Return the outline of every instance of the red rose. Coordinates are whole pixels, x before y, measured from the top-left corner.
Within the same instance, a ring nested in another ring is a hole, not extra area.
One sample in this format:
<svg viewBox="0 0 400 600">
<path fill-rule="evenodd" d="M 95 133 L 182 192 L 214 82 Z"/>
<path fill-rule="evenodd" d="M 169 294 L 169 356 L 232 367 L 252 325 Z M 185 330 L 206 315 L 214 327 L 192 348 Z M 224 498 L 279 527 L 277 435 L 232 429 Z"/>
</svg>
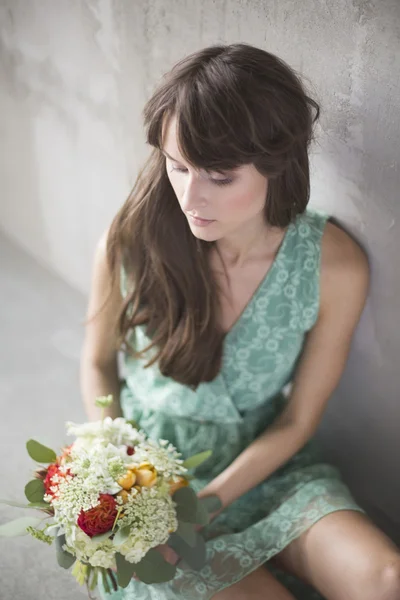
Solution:
<svg viewBox="0 0 400 600">
<path fill-rule="evenodd" d="M 127 448 L 127 454 L 130 456 L 134 454 L 135 452 L 135 450 L 133 446 L 128 445 Z"/>
<path fill-rule="evenodd" d="M 77 520 L 77 524 L 88 536 L 92 537 L 98 534 L 104 533 L 110 530 L 113 525 L 118 512 L 117 509 L 116 502 L 113 496 L 109 494 L 99 494 L 100 504 L 86 511 L 82 510 Z"/>
<path fill-rule="evenodd" d="M 50 464 L 48 468 L 47 467 L 47 472 L 45 477 L 43 481 L 45 489 L 45 493 L 53 497 L 53 498 L 57 496 L 57 491 L 53 491 L 49 488 L 58 484 L 57 481 L 52 482 L 52 478 L 56 475 L 63 478 L 67 475 L 71 475 L 70 469 L 67 469 L 66 473 L 60 471 L 58 464 Z"/>
</svg>

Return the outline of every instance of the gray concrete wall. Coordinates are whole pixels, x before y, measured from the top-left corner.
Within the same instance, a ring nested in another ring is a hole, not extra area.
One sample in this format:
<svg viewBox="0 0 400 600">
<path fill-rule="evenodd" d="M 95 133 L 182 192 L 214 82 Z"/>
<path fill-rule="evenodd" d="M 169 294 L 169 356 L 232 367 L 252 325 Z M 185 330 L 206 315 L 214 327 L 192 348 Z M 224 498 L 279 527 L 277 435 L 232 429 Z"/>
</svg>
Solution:
<svg viewBox="0 0 400 600">
<path fill-rule="evenodd" d="M 354 492 L 392 534 L 400 536 L 399 424 L 400 420 L 400 326 L 398 322 L 400 283 L 399 195 L 400 73 L 400 3 L 396 0 L 304 0 L 222 1 L 154 0 L 150 2 L 106 0 L 1 0 L 0 5 L 0 175 L 2 188 L 0 227 L 37 259 L 85 294 L 88 290 L 91 259 L 96 240 L 126 196 L 146 152 L 141 124 L 141 110 L 159 76 L 184 54 L 216 42 L 246 41 L 276 53 L 305 75 L 322 109 L 318 141 L 312 156 L 312 203 L 331 211 L 366 245 L 372 260 L 372 287 L 369 301 L 357 331 L 347 369 L 327 411 L 320 433 L 330 457 L 340 465 Z"/>
</svg>

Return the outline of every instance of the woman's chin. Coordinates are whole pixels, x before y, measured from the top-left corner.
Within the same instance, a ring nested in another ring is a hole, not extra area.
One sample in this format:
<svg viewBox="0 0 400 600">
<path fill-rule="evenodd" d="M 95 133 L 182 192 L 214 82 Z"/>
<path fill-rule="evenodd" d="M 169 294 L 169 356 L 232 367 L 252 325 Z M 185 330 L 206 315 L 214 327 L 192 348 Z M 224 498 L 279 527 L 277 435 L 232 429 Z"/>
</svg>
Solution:
<svg viewBox="0 0 400 600">
<path fill-rule="evenodd" d="M 210 224 L 210 226 L 206 227 L 198 227 L 189 223 L 190 229 L 192 233 L 196 238 L 201 239 L 205 241 L 214 241 L 220 237 L 215 227 L 213 227 L 214 223 Z"/>
</svg>

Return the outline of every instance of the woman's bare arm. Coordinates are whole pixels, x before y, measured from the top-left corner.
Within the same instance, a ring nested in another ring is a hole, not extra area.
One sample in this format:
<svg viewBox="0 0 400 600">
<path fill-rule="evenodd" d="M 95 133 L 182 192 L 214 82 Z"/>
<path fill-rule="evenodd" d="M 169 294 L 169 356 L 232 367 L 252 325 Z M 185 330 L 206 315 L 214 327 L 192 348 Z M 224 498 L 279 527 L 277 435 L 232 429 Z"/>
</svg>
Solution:
<svg viewBox="0 0 400 600">
<path fill-rule="evenodd" d="M 200 492 L 199 497 L 217 493 L 223 505 L 227 506 L 268 477 L 301 449 L 314 433 L 320 421 L 329 398 L 339 382 L 347 360 L 353 334 L 362 312 L 367 295 L 369 283 L 369 270 L 367 258 L 359 246 L 344 232 L 328 222 L 323 238 L 322 251 L 320 312 L 317 322 L 309 333 L 297 368 L 289 401 L 286 408 L 273 424 L 236 458 L 228 467 Z"/>
<path fill-rule="evenodd" d="M 85 336 L 81 355 L 80 370 L 80 387 L 86 414 L 90 421 L 97 420 L 101 418 L 101 410 L 94 405 L 95 397 L 113 394 L 114 401 L 110 408 L 104 410 L 104 415 L 114 418 L 121 416 L 121 411 L 119 398 L 120 392 L 120 383 L 118 374 L 116 336 L 115 330 L 116 320 L 122 303 L 122 299 L 119 288 L 119 276 L 112 290 L 111 287 L 111 278 L 106 258 L 106 247 L 108 231 L 106 231 L 99 240 L 96 248 L 93 265 L 92 278 L 87 311 L 88 322 L 85 327 Z M 107 298 L 107 302 L 102 310 L 98 312 L 102 307 Z"/>
</svg>

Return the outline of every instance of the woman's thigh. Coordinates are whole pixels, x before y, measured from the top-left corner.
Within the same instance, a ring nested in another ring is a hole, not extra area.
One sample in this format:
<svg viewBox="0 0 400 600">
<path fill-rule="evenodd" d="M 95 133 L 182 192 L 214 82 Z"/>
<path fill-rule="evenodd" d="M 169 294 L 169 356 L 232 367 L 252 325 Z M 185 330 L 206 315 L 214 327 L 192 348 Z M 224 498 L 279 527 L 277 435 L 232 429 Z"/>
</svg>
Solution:
<svg viewBox="0 0 400 600">
<path fill-rule="evenodd" d="M 226 588 L 212 597 L 213 600 L 295 600 L 293 595 L 281 585 L 275 577 L 268 571 L 266 567 L 262 566 L 257 569 L 235 584 Z"/>
<path fill-rule="evenodd" d="M 382 532 L 364 515 L 356 511 L 340 510 L 325 516 L 275 557 L 274 562 L 277 566 L 293 574 L 314 587 L 328 600 L 400 600 L 400 552 L 389 538 Z"/>
</svg>

